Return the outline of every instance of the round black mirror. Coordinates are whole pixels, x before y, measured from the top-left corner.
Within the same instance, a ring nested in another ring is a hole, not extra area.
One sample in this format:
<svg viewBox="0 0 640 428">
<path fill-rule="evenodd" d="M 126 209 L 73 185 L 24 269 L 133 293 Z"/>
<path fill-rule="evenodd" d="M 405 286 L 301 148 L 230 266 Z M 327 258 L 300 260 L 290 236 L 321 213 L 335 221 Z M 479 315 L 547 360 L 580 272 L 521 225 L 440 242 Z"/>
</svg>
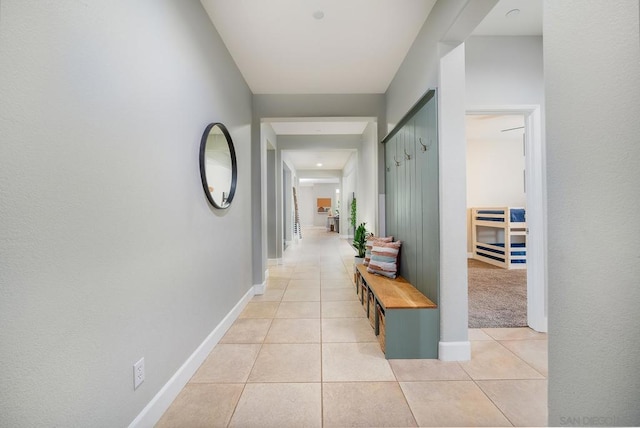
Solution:
<svg viewBox="0 0 640 428">
<path fill-rule="evenodd" d="M 206 128 L 201 139 L 199 159 L 201 180 L 205 194 L 210 203 L 215 207 L 221 209 L 229 208 L 235 193 L 237 178 L 237 168 L 235 150 L 230 134 L 224 125 L 220 123 L 211 123 Z"/>
</svg>

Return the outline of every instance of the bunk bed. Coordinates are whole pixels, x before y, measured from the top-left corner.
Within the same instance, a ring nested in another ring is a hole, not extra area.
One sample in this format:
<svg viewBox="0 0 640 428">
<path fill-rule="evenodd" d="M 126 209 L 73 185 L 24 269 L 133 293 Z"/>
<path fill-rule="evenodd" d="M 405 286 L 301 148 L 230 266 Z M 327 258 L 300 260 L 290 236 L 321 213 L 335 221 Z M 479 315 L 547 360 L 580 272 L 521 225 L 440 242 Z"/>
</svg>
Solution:
<svg viewBox="0 0 640 428">
<path fill-rule="evenodd" d="M 473 258 L 506 269 L 526 269 L 526 248 L 527 228 L 524 208 L 514 207 L 487 207 L 485 208 L 472 208 L 471 213 L 473 252 Z"/>
</svg>

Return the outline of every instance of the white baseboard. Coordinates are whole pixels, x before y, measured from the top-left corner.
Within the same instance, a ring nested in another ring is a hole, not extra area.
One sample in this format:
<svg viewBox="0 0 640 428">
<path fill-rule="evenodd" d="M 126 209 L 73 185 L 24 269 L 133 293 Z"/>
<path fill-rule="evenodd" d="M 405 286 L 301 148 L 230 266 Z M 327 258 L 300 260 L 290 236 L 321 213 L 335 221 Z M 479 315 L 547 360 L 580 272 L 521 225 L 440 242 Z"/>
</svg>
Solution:
<svg viewBox="0 0 640 428">
<path fill-rule="evenodd" d="M 538 332 L 545 333 L 549 332 L 548 331 L 548 317 L 544 317 L 539 320 L 529 320 L 529 327 Z"/>
<path fill-rule="evenodd" d="M 265 281 L 260 284 L 254 284 L 253 287 L 254 291 L 254 295 L 263 295 L 265 291 L 266 287 L 266 278 Z"/>
<path fill-rule="evenodd" d="M 267 264 L 269 265 L 267 266 L 272 266 L 281 265 L 283 259 L 281 258 L 269 258 Z"/>
<path fill-rule="evenodd" d="M 439 355 L 438 353 L 439 360 L 446 361 L 467 361 L 471 359 L 470 341 L 450 342 L 444 342 L 440 341 L 439 344 Z"/>
<path fill-rule="evenodd" d="M 130 424 L 128 428 L 143 428 L 152 427 L 156 424 L 190 379 L 195 373 L 215 346 L 224 335 L 254 295 L 254 288 L 252 287 L 205 339 L 138 415 Z"/>
</svg>

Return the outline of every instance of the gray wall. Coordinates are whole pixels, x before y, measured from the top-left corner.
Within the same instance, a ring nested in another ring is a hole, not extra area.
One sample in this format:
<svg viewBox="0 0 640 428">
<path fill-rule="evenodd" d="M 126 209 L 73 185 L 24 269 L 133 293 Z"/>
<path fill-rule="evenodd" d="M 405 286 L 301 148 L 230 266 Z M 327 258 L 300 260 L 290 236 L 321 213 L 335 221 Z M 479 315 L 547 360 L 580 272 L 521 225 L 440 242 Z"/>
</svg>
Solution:
<svg viewBox="0 0 640 428">
<path fill-rule="evenodd" d="M 468 106 L 531 104 L 544 105 L 543 50 L 543 41 L 541 36 L 500 37 L 482 36 L 468 37 L 465 43 L 466 80 L 466 102 Z"/>
<path fill-rule="evenodd" d="M 432 10 L 391 83 L 386 93 L 387 107 L 386 105 L 387 128 L 382 136 L 392 129 L 418 100 L 429 90 L 438 86 L 439 75 L 438 70 L 440 58 L 454 46 L 462 42 L 495 4 L 498 0 L 438 0 Z"/>
<path fill-rule="evenodd" d="M 127 426 L 249 289 L 251 282 L 250 156 L 251 94 L 199 1 L 151 0 L 104 2 L 2 0 L 0 7 L 0 212 L 0 337 L 0 426 Z M 199 141 L 206 125 L 213 120 L 226 124 L 235 142 L 239 168 L 237 192 L 232 207 L 222 213 L 209 207 L 201 186 L 198 165 Z M 133 392 L 132 364 L 143 356 L 146 362 L 146 381 Z"/>
<path fill-rule="evenodd" d="M 549 425 L 623 425 L 640 426 L 640 311 L 640 228 L 637 221 L 640 208 L 640 144 L 640 66 L 639 3 L 635 0 L 608 2 L 569 0 L 563 2 L 544 1 L 544 51 L 547 129 L 548 170 L 549 304 Z"/>
<path fill-rule="evenodd" d="M 268 252 L 267 257 L 270 259 L 278 259 L 278 246 L 277 231 L 278 231 L 276 214 L 277 212 L 276 204 L 277 200 L 276 195 L 276 150 L 267 150 L 267 203 L 266 207 L 267 213 L 267 244 Z"/>
</svg>

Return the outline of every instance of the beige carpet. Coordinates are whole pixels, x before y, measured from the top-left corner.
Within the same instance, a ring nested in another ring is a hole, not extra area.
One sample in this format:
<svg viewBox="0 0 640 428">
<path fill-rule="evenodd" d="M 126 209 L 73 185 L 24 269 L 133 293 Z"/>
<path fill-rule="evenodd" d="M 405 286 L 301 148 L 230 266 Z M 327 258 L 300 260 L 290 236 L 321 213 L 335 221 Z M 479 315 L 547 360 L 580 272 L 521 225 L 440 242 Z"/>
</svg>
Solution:
<svg viewBox="0 0 640 428">
<path fill-rule="evenodd" d="M 493 266 L 473 259 L 468 259 L 469 328 L 512 327 L 522 327 L 527 326 L 527 314 L 526 269 L 518 270 L 508 270 Z"/>
</svg>

